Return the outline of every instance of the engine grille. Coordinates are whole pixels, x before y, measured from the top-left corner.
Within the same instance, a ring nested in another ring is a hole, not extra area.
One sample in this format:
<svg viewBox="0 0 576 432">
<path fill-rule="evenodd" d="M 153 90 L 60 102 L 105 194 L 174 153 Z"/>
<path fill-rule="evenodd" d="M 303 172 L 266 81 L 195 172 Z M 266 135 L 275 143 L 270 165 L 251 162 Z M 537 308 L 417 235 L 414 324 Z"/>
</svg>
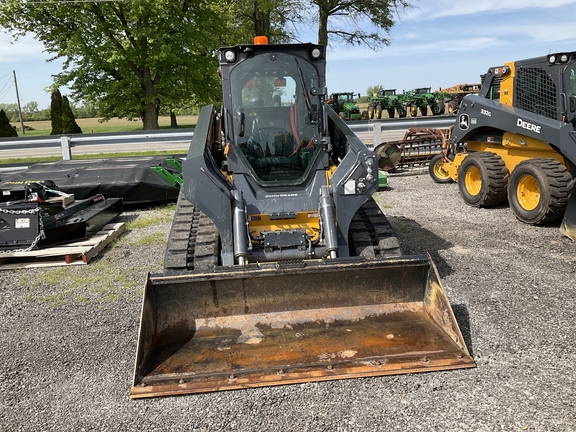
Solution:
<svg viewBox="0 0 576 432">
<path fill-rule="evenodd" d="M 543 68 L 519 67 L 516 72 L 515 89 L 515 107 L 522 109 L 553 119 L 557 119 L 557 108 L 556 85 Z"/>
</svg>

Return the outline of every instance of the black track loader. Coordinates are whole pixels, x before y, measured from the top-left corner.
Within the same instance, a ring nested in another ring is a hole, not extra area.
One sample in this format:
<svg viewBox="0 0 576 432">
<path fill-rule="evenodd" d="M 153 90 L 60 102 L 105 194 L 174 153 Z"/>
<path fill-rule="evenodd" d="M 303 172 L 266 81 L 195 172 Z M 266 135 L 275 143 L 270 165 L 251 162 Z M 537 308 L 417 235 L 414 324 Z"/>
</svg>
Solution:
<svg viewBox="0 0 576 432">
<path fill-rule="evenodd" d="M 132 398 L 170 395 L 358 377 L 474 367 L 430 256 L 403 256 L 392 228 L 371 195 L 378 189 L 378 160 L 325 102 L 325 48 L 315 44 L 275 45 L 256 43 L 219 49 L 224 107 L 205 106 L 201 111 L 188 154 L 183 164 L 183 185 L 167 247 L 164 274 L 148 276 L 145 289 L 133 385 L 129 393 Z"/>
</svg>

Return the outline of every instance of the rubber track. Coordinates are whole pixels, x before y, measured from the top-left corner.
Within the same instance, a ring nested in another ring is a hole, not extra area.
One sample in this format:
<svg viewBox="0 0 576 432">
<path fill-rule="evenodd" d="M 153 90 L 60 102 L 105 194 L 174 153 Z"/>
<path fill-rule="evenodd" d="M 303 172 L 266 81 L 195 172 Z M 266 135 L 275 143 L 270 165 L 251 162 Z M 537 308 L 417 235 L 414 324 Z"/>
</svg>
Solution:
<svg viewBox="0 0 576 432">
<path fill-rule="evenodd" d="M 363 256 L 367 258 L 384 257 L 394 257 L 402 255 L 399 241 L 397 236 L 388 220 L 375 201 L 372 197 L 358 209 L 351 222 L 349 232 L 350 254 L 353 256 Z"/>
<path fill-rule="evenodd" d="M 192 271 L 211 271 L 218 263 L 218 232 L 213 222 L 203 213 L 186 200 L 181 190 L 179 196 L 174 218 L 168 239 L 164 262 L 164 269 L 166 274 L 177 274 Z"/>
<path fill-rule="evenodd" d="M 212 221 L 185 199 L 181 191 L 179 198 L 165 253 L 164 268 L 166 274 L 179 274 L 192 271 L 211 271 L 218 263 L 218 232 Z M 351 222 L 349 233 L 351 256 L 363 256 L 367 258 L 384 257 L 394 257 L 402 255 L 398 239 L 391 225 L 372 197 L 356 212 Z"/>
</svg>

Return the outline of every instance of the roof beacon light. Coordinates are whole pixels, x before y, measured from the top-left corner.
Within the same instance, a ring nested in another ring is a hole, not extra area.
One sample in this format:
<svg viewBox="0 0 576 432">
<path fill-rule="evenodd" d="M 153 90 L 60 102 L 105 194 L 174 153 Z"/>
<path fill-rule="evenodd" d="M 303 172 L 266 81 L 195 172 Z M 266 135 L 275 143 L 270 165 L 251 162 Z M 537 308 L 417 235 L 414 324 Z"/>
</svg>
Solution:
<svg viewBox="0 0 576 432">
<path fill-rule="evenodd" d="M 255 37 L 254 38 L 254 44 L 257 45 L 263 44 L 264 45 L 268 44 L 268 40 L 267 36 L 257 36 Z"/>
</svg>

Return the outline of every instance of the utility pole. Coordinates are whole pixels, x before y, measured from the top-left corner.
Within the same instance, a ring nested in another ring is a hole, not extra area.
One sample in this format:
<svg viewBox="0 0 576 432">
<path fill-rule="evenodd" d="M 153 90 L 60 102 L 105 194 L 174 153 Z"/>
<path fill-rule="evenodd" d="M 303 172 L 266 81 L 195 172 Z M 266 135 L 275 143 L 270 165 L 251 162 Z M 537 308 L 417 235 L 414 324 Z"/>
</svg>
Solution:
<svg viewBox="0 0 576 432">
<path fill-rule="evenodd" d="M 15 70 L 13 70 L 14 81 L 15 85 L 17 100 L 18 106 L 19 116 L 21 127 L 22 134 L 25 135 L 22 112 L 18 89 Z"/>
</svg>

